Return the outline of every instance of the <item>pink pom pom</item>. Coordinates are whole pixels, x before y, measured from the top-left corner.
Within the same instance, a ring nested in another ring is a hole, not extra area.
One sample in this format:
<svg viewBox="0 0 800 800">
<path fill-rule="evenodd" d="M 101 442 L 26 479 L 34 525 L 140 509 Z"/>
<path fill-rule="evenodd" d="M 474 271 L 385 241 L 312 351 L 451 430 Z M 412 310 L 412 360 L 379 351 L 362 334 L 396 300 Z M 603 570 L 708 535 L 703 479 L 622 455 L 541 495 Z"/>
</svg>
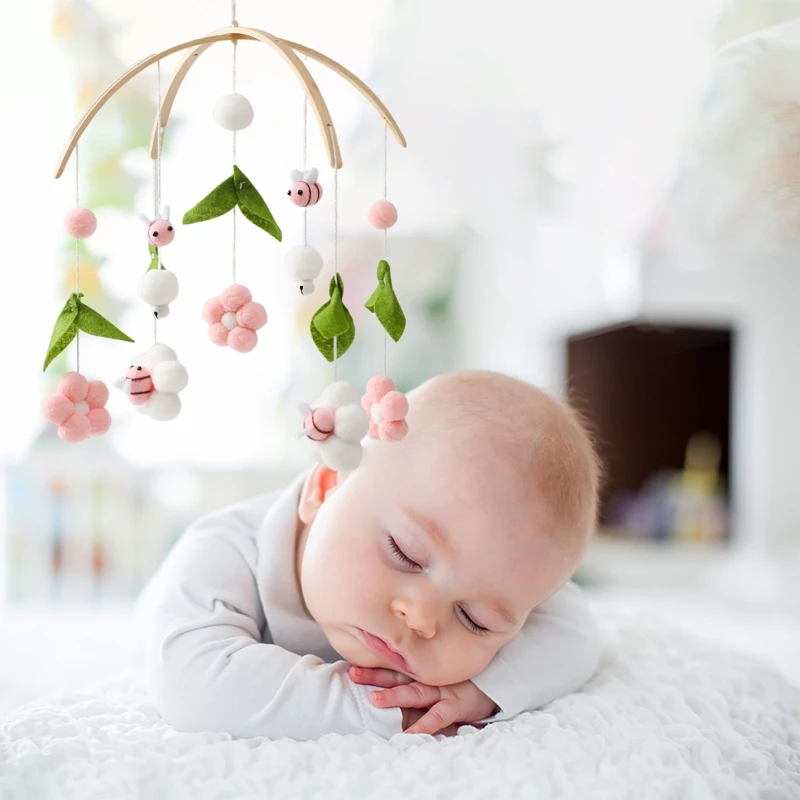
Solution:
<svg viewBox="0 0 800 800">
<path fill-rule="evenodd" d="M 247 328 L 237 326 L 229 332 L 227 343 L 234 351 L 244 353 L 253 350 L 257 344 L 258 340 L 256 332 Z"/>
<path fill-rule="evenodd" d="M 60 378 L 57 391 L 75 403 L 82 401 L 87 397 L 89 386 L 88 382 L 85 377 L 74 371 L 65 374 Z"/>
<path fill-rule="evenodd" d="M 148 238 L 151 244 L 158 247 L 166 246 L 174 240 L 175 233 L 174 228 L 169 220 L 157 219 L 148 227 Z"/>
<path fill-rule="evenodd" d="M 109 391 L 106 385 L 102 381 L 94 380 L 88 382 L 88 392 L 85 399 L 91 409 L 102 408 L 106 405 L 109 398 Z"/>
<path fill-rule="evenodd" d="M 391 379 L 386 376 L 375 376 L 368 381 L 366 389 L 367 396 L 372 403 L 379 402 L 387 393 L 395 390 L 395 385 Z"/>
<path fill-rule="evenodd" d="M 403 420 L 408 412 L 409 406 L 407 398 L 403 393 L 396 391 L 390 391 L 381 399 L 380 404 L 381 411 L 386 421 L 394 421 Z"/>
<path fill-rule="evenodd" d="M 87 416 L 79 413 L 74 413 L 58 427 L 58 434 L 63 441 L 70 442 L 79 442 L 89 437 L 91 432 L 91 427 Z"/>
<path fill-rule="evenodd" d="M 56 393 L 48 396 L 42 402 L 41 410 L 43 417 L 53 424 L 61 425 L 75 410 L 74 403 L 60 393 Z"/>
<path fill-rule="evenodd" d="M 90 426 L 90 436 L 96 436 L 101 435 L 107 432 L 111 424 L 111 417 L 109 413 L 105 408 L 95 407 L 90 410 L 86 416 Z"/>
<path fill-rule="evenodd" d="M 81 207 L 75 207 L 66 214 L 64 222 L 64 228 L 68 235 L 78 239 L 84 239 L 89 237 L 96 231 L 97 225 L 97 219 L 95 215 L 91 210 Z"/>
<path fill-rule="evenodd" d="M 204 320 L 207 324 L 212 325 L 220 322 L 225 312 L 225 310 L 220 301 L 219 297 L 214 297 L 205 302 L 203 307 L 202 314 Z"/>
<path fill-rule="evenodd" d="M 220 346 L 226 346 L 228 343 L 228 339 L 229 329 L 221 323 L 215 323 L 209 327 L 208 333 L 210 341 L 213 343 Z"/>
<path fill-rule="evenodd" d="M 398 216 L 396 207 L 391 202 L 384 200 L 378 200 L 369 208 L 368 218 L 371 225 L 376 228 L 382 230 L 390 228 L 396 223 Z"/>
<path fill-rule="evenodd" d="M 219 299 L 223 307 L 226 312 L 236 312 L 246 304 L 252 300 L 251 292 L 245 286 L 238 284 L 233 284 L 221 292 Z"/>
<path fill-rule="evenodd" d="M 398 421 L 382 421 L 378 427 L 380 438 L 385 441 L 400 441 L 405 438 L 408 432 L 408 424 L 403 420 Z"/>
<path fill-rule="evenodd" d="M 236 314 L 238 324 L 243 327 L 253 330 L 258 330 L 266 324 L 267 320 L 267 312 L 262 304 L 255 302 L 247 302 Z"/>
</svg>

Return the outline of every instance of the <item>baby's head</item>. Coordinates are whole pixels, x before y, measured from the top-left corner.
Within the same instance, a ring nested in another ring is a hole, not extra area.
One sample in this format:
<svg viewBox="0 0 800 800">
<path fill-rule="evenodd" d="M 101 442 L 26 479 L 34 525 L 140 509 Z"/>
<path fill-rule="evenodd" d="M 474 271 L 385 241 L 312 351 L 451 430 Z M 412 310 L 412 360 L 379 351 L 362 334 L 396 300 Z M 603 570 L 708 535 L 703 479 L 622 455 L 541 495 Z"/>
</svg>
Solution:
<svg viewBox="0 0 800 800">
<path fill-rule="evenodd" d="M 300 503 L 299 573 L 305 604 L 339 654 L 353 665 L 394 668 L 430 685 L 446 685 L 474 678 L 520 629 L 529 613 L 570 578 L 582 557 L 595 524 L 600 467 L 592 444 L 575 411 L 523 382 L 492 372 L 461 372 L 435 377 L 409 394 L 409 435 L 401 442 L 366 442 L 361 467 L 341 480 L 324 466 L 317 466 L 306 483 Z M 382 651 L 381 640 L 401 656 Z"/>
</svg>

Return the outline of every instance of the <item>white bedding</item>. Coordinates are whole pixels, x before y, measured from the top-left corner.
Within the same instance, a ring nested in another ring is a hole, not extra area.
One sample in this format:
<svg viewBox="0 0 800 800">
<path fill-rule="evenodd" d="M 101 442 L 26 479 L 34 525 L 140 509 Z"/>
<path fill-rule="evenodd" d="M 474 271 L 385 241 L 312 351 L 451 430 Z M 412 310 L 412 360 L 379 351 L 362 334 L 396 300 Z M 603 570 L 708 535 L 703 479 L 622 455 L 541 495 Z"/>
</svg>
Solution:
<svg viewBox="0 0 800 800">
<path fill-rule="evenodd" d="M 623 798 L 692 800 L 696 798 L 800 798 L 800 691 L 769 665 L 686 634 L 620 613 L 605 613 L 602 623 L 607 642 L 600 670 L 582 692 L 554 702 L 541 711 L 478 731 L 467 727 L 453 739 L 401 735 L 388 742 L 371 735 L 325 737 L 318 742 L 233 740 L 227 735 L 179 733 L 162 722 L 134 678 L 118 679 L 87 690 L 53 695 L 7 712 L 0 720 L 0 798 L 30 800 L 41 798 L 277 798 L 494 798 Z"/>
</svg>

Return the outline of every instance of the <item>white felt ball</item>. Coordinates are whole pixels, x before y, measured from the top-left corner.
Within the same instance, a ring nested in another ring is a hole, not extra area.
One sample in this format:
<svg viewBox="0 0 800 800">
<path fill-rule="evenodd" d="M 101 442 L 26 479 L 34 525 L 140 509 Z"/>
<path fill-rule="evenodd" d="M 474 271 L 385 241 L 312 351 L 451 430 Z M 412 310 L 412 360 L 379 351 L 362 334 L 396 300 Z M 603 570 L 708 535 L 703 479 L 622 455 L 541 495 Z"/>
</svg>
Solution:
<svg viewBox="0 0 800 800">
<path fill-rule="evenodd" d="M 359 442 L 363 437 L 367 435 L 369 428 L 369 421 L 363 409 L 360 405 L 349 405 L 337 409 L 335 413 L 334 427 L 335 435 L 346 441 L 353 442 Z"/>
<path fill-rule="evenodd" d="M 140 299 L 151 306 L 167 305 L 177 298 L 179 289 L 177 276 L 169 270 L 155 269 L 146 272 L 140 279 L 137 286 L 137 293 Z"/>
<path fill-rule="evenodd" d="M 154 420 L 159 421 L 168 421 L 173 419 L 178 416 L 181 410 L 181 401 L 179 397 L 176 393 L 156 391 L 152 394 L 146 405 L 147 414 Z"/>
<path fill-rule="evenodd" d="M 313 294 L 315 289 L 314 283 L 311 281 L 306 281 L 299 284 L 299 287 L 301 295 L 306 296 Z"/>
<path fill-rule="evenodd" d="M 188 383 L 188 373 L 185 367 L 177 361 L 163 361 L 155 365 L 152 371 L 152 379 L 155 389 L 159 392 L 169 392 L 176 393 L 182 391 Z"/>
<path fill-rule="evenodd" d="M 383 422 L 383 414 L 379 403 L 374 403 L 371 408 L 370 416 L 372 420 L 376 425 L 380 425 L 381 422 Z"/>
<path fill-rule="evenodd" d="M 220 321 L 228 330 L 231 330 L 238 325 L 237 319 L 237 315 L 232 312 L 226 312 L 222 317 Z"/>
<path fill-rule="evenodd" d="M 324 389 L 317 403 L 314 408 L 322 407 L 335 409 L 347 405 L 360 405 L 361 398 L 358 392 L 353 385 L 345 381 L 338 381 L 331 384 Z"/>
<path fill-rule="evenodd" d="M 163 319 L 169 316 L 170 310 L 169 305 L 158 305 L 152 307 L 152 311 L 157 319 Z"/>
<path fill-rule="evenodd" d="M 144 354 L 137 356 L 138 362 L 135 360 L 131 362 L 137 365 L 147 366 L 151 371 L 157 363 L 164 361 L 178 361 L 177 356 L 174 350 L 161 342 L 150 346 Z"/>
<path fill-rule="evenodd" d="M 239 94 L 228 94 L 220 97 L 213 110 L 213 118 L 220 126 L 228 130 L 237 131 L 247 128 L 252 123 L 254 116 L 253 107 L 247 98 Z"/>
<path fill-rule="evenodd" d="M 321 443 L 319 450 L 323 462 L 331 469 L 338 472 L 351 472 L 359 467 L 362 457 L 362 448 L 360 443 L 345 442 L 337 436 L 333 436 Z"/>
<path fill-rule="evenodd" d="M 312 281 L 319 276 L 323 268 L 323 260 L 321 254 L 313 247 L 307 245 L 303 245 L 294 248 L 288 252 L 284 258 L 284 263 L 293 279 L 299 282 L 304 283 L 308 281 Z"/>
</svg>

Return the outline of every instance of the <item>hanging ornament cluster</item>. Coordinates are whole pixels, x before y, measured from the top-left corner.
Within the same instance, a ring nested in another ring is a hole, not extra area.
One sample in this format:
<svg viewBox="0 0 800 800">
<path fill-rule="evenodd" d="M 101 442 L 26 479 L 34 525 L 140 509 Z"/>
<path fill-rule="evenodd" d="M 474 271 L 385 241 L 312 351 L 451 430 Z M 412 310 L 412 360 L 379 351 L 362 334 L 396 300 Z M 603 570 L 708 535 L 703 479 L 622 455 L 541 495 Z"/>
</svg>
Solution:
<svg viewBox="0 0 800 800">
<path fill-rule="evenodd" d="M 98 222 L 94 212 L 78 204 L 77 142 L 93 117 L 114 93 L 151 64 L 158 67 L 158 108 L 149 152 L 154 162 L 153 215 L 139 214 L 146 230 L 149 264 L 135 285 L 138 297 L 146 306 L 153 328 L 153 344 L 129 359 L 114 381 L 136 411 L 160 422 L 176 418 L 182 409 L 181 393 L 189 383 L 189 373 L 172 348 L 158 340 L 158 323 L 168 317 L 181 289 L 177 275 L 165 266 L 161 250 L 174 241 L 176 233 L 169 206 L 161 204 L 163 136 L 179 87 L 199 55 L 211 45 L 229 39 L 233 47 L 231 91 L 218 99 L 211 114 L 216 123 L 232 134 L 232 173 L 180 217 L 186 226 L 218 219 L 231 213 L 232 253 L 231 280 L 201 308 L 210 342 L 243 353 L 253 351 L 268 320 L 267 310 L 237 278 L 237 218 L 239 214 L 280 244 L 284 235 L 263 195 L 237 164 L 237 133 L 251 126 L 255 117 L 253 106 L 236 88 L 237 45 L 242 41 L 257 41 L 278 51 L 292 66 L 304 89 L 302 169 L 292 169 L 287 194 L 291 204 L 303 210 L 303 240 L 284 253 L 284 265 L 303 298 L 312 294 L 325 266 L 321 253 L 308 242 L 308 211 L 322 201 L 323 191 L 318 168 L 306 166 L 308 106 L 312 104 L 333 173 L 334 253 L 327 298 L 311 317 L 310 334 L 318 350 L 334 366 L 334 381 L 312 406 L 303 405 L 303 435 L 312 441 L 320 459 L 336 471 L 352 471 L 361 463 L 361 440 L 368 435 L 383 441 L 398 441 L 406 435 L 407 401 L 386 374 L 372 379 L 363 395 L 351 384 L 338 378 L 338 361 L 351 347 L 356 335 L 355 320 L 345 304 L 345 285 L 338 268 L 338 171 L 342 165 L 336 132 L 328 108 L 304 61 L 310 57 L 335 70 L 368 98 L 404 147 L 406 142 L 389 112 L 371 90 L 343 67 L 311 49 L 253 28 L 240 27 L 234 18 L 229 27 L 141 60 L 100 95 L 77 125 L 56 171 L 59 178 L 71 154 L 75 152 L 76 206 L 65 216 L 64 229 L 76 241 L 76 285 L 54 325 L 44 364 L 45 370 L 72 342 L 76 342 L 76 369 L 63 374 L 57 392 L 45 398 L 41 410 L 65 441 L 75 442 L 104 433 L 112 423 L 106 407 L 109 391 L 101 381 L 86 379 L 80 372 L 80 332 L 133 343 L 133 339 L 84 303 L 79 280 L 80 241 L 95 233 Z M 385 257 L 378 265 L 378 284 L 365 305 L 392 339 L 398 342 L 407 324 L 392 284 L 391 270 Z M 386 160 L 384 156 L 384 197 L 368 209 L 369 224 L 385 232 L 397 222 L 397 208 L 386 198 Z M 186 51 L 163 94 L 161 90 L 161 57 L 181 49 Z"/>
</svg>

